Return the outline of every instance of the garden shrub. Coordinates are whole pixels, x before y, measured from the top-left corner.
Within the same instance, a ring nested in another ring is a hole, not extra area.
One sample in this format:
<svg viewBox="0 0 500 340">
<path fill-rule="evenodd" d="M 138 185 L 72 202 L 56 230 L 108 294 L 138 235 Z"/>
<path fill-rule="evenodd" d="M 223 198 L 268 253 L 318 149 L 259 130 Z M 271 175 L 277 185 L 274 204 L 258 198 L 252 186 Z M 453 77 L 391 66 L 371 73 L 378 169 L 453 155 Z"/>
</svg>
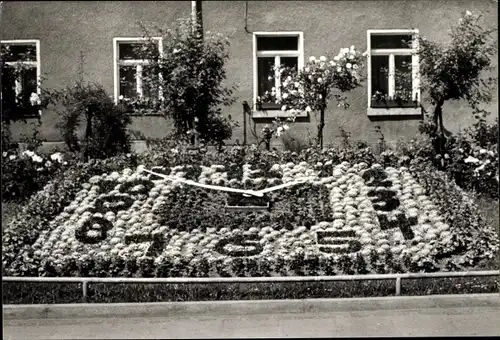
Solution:
<svg viewBox="0 0 500 340">
<path fill-rule="evenodd" d="M 496 231 L 485 223 L 477 206 L 471 197 L 458 187 L 456 183 L 447 176 L 445 172 L 438 171 L 428 162 L 413 162 L 410 168 L 411 172 L 422 184 L 433 200 L 439 204 L 440 210 L 440 215 L 444 217 L 446 223 L 453 224 L 454 229 L 453 238 L 453 245 L 456 247 L 455 254 L 448 249 L 442 249 L 443 257 L 447 254 L 456 255 L 447 261 L 446 265 L 454 269 L 477 264 L 485 255 L 489 258 L 494 257 L 496 251 L 498 251 L 498 235 L 496 235 Z"/>
<path fill-rule="evenodd" d="M 123 105 L 116 105 L 102 86 L 95 83 L 86 83 L 79 81 L 74 85 L 59 91 L 55 91 L 51 94 L 55 102 L 62 105 L 63 109 L 59 112 L 62 120 L 57 125 L 70 152 L 79 152 L 85 160 L 92 158 L 107 158 L 123 153 L 127 153 L 131 151 L 130 138 L 127 131 L 127 126 L 132 122 Z M 78 140 L 77 134 L 79 127 L 84 121 L 86 125 L 85 136 L 84 140 Z"/>
<path fill-rule="evenodd" d="M 150 106 L 137 112 L 147 112 L 152 111 L 173 118 L 176 137 L 192 137 L 189 141 L 194 142 L 194 135 L 198 135 L 199 139 L 219 146 L 232 135 L 232 120 L 222 116 L 220 107 L 233 104 L 235 99 L 231 96 L 235 87 L 229 88 L 224 84 L 226 77 L 225 65 L 229 57 L 227 49 L 230 41 L 222 35 L 205 32 L 202 40 L 193 28 L 193 23 L 189 20 L 182 19 L 177 22 L 175 27 L 171 29 L 158 29 L 158 33 L 151 34 L 143 27 L 147 43 L 136 51 L 141 57 L 150 60 L 148 76 L 144 77 L 143 82 L 156 93 L 161 88 L 162 98 L 150 99 Z M 151 36 L 163 36 L 163 52 L 159 54 L 157 42 Z M 131 100 L 123 98 L 129 104 Z M 131 102 L 143 100 L 140 98 Z"/>
<path fill-rule="evenodd" d="M 51 155 L 43 153 L 38 154 L 31 150 L 27 150 L 21 153 L 16 149 L 2 152 L 2 201 L 9 201 L 14 200 L 18 201 L 26 199 L 39 190 L 54 177 L 66 168 L 68 161 L 64 159 L 61 153 L 55 153 Z"/>
</svg>

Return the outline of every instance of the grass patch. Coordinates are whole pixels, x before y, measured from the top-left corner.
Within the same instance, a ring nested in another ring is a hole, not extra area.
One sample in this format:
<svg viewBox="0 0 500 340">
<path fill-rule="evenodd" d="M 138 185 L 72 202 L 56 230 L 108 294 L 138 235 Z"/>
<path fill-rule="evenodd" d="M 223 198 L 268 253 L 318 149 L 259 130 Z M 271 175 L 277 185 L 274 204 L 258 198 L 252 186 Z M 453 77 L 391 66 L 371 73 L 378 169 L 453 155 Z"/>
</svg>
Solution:
<svg viewBox="0 0 500 340">
<path fill-rule="evenodd" d="M 324 282 L 245 283 L 209 284 L 113 284 L 95 283 L 89 285 L 89 296 L 85 302 L 82 298 L 82 289 L 81 284 L 3 282 L 3 304 L 43 304 L 66 303 L 117 303 L 124 302 L 133 303 L 158 302 L 203 301 L 243 300 L 288 299 L 327 298 L 378 297 L 395 295 L 395 280 L 371 280 L 369 281 Z M 402 280 L 401 293 L 408 296 L 443 294 L 495 293 L 499 291 L 499 277 L 462 278 L 442 278 L 408 279 Z"/>
</svg>

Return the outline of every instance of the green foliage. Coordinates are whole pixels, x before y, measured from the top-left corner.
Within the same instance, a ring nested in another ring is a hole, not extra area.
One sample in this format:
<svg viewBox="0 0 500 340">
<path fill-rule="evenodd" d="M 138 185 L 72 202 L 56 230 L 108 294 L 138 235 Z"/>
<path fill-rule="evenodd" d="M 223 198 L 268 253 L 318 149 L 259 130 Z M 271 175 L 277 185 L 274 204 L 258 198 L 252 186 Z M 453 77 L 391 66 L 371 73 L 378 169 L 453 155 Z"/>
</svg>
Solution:
<svg viewBox="0 0 500 340">
<path fill-rule="evenodd" d="M 159 28 L 159 36 L 163 37 L 163 51 L 159 53 L 157 44 L 146 30 L 145 35 L 150 39 L 138 52 L 145 58 L 150 60 L 148 76 L 143 80 L 148 86 L 156 91 L 161 89 L 161 95 L 153 109 L 167 117 L 173 118 L 176 133 L 181 136 L 196 132 L 200 139 L 218 144 L 231 137 L 230 119 L 222 117 L 220 106 L 235 103 L 232 97 L 233 89 L 226 88 L 224 83 L 226 76 L 225 64 L 229 57 L 227 49 L 229 45 L 228 39 L 219 34 L 206 32 L 202 40 L 194 30 L 191 20 L 179 20 L 175 28 L 165 30 Z"/>
<path fill-rule="evenodd" d="M 21 200 L 28 198 L 37 191 L 41 190 L 46 183 L 63 171 L 67 162 L 63 160 L 60 154 L 54 154 L 51 156 L 44 154 L 39 155 L 32 151 L 28 150 L 18 154 L 17 149 L 13 151 L 4 151 L 2 154 L 2 201 Z"/>
<path fill-rule="evenodd" d="M 127 126 L 131 121 L 130 117 L 126 114 L 123 105 L 116 106 L 113 101 L 100 84 L 79 82 L 72 86 L 59 91 L 54 91 L 52 95 L 55 101 L 63 106 L 63 110 L 59 112 L 62 120 L 57 125 L 69 150 L 73 152 L 81 152 L 85 158 L 105 158 L 114 156 L 120 153 L 130 152 L 130 140 L 127 131 Z M 79 140 L 77 134 L 80 126 L 83 122 L 87 123 L 84 141 Z"/>
<path fill-rule="evenodd" d="M 445 45 L 430 41 L 423 37 L 419 37 L 418 55 L 420 59 L 420 70 L 423 90 L 427 91 L 434 106 L 441 101 L 465 99 L 474 109 L 482 102 L 489 102 L 491 98 L 491 89 L 495 82 L 495 78 L 482 79 L 483 72 L 491 69 L 491 58 L 495 52 L 495 40 L 492 34 L 495 30 L 485 29 L 480 24 L 481 16 L 473 14 L 467 11 L 456 26 L 451 28 L 450 41 Z"/>
<path fill-rule="evenodd" d="M 499 163 L 498 152 L 498 119 L 492 124 L 487 123 L 484 116 L 477 115 L 475 124 L 454 135 L 449 135 L 446 141 L 444 156 L 436 150 L 437 134 L 432 132 L 432 127 L 426 126 L 427 131 L 434 137 L 426 141 L 414 141 L 403 143 L 398 147 L 398 154 L 405 158 L 406 165 L 411 160 L 417 160 L 421 162 L 431 162 L 436 168 L 446 172 L 461 188 L 491 198 L 498 198 L 499 192 L 498 167 Z"/>
<path fill-rule="evenodd" d="M 434 108 L 432 123 L 424 122 L 420 128 L 421 132 L 429 136 L 436 152 L 440 154 L 441 170 L 445 167 L 444 155 L 449 150 L 447 144 L 448 142 L 444 126 L 442 109 L 445 102 L 451 100 L 465 100 L 474 111 L 476 115 L 482 112 L 480 105 L 491 101 L 492 97 L 491 93 L 496 83 L 496 78 L 492 77 L 484 78 L 484 73 L 492 69 L 491 59 L 496 50 L 496 42 L 492 34 L 497 29 L 485 29 L 480 25 L 481 15 L 475 15 L 467 11 L 456 26 L 451 28 L 450 41 L 445 45 L 430 41 L 423 37 L 418 37 L 418 45 L 417 54 L 420 60 L 420 72 L 422 81 L 421 85 L 423 90 L 427 93 Z"/>
<path fill-rule="evenodd" d="M 428 162 L 413 162 L 410 170 L 423 186 L 430 196 L 440 209 L 440 213 L 444 218 L 446 223 L 453 225 L 454 230 L 453 237 L 454 246 L 456 247 L 455 251 L 443 248 L 439 250 L 444 256 L 452 255 L 451 259 L 447 260 L 446 266 L 453 268 L 458 268 L 477 264 L 477 262 L 485 257 L 493 258 L 498 247 L 498 236 L 495 231 L 486 224 L 482 218 L 479 210 L 477 206 L 470 197 L 457 186 L 445 173 L 438 171 Z"/>
</svg>

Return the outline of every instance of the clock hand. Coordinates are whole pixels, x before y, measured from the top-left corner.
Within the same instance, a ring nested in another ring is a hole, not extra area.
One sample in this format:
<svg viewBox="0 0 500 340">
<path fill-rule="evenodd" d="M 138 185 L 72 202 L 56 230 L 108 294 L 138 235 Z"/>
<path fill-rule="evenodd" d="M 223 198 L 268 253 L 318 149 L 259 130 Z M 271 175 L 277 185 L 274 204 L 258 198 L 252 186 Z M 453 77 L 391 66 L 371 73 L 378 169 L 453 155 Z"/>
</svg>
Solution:
<svg viewBox="0 0 500 340">
<path fill-rule="evenodd" d="M 263 197 L 265 194 L 258 191 L 250 190 L 246 190 L 219 186 L 203 184 L 190 180 L 186 180 L 184 179 L 157 173 L 143 168 L 139 170 L 144 171 L 163 178 L 172 181 L 176 181 L 184 183 L 190 185 L 210 189 L 222 191 L 231 192 L 237 193 L 250 196 Z"/>
</svg>

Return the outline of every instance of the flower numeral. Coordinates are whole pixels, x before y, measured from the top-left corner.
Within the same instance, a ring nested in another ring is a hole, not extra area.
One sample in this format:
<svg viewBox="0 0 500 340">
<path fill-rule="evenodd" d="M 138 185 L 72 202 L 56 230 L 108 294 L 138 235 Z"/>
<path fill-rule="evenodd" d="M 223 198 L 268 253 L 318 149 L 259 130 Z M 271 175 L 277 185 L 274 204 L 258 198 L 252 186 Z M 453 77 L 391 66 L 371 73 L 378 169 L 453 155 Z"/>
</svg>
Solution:
<svg viewBox="0 0 500 340">
<path fill-rule="evenodd" d="M 103 213 L 110 211 L 117 213 L 118 211 L 125 210 L 129 209 L 134 203 L 134 199 L 128 195 L 122 194 L 116 195 L 107 195 L 101 198 L 97 198 L 95 205 L 96 211 Z"/>
<path fill-rule="evenodd" d="M 99 243 L 107 238 L 107 231 L 113 228 L 113 224 L 109 221 L 104 218 L 100 217 L 95 217 L 93 216 L 86 220 L 80 227 L 75 230 L 75 238 L 79 241 L 83 243 L 92 244 Z"/>
<path fill-rule="evenodd" d="M 385 213 L 392 211 L 400 206 L 400 201 L 395 197 L 396 193 L 389 188 L 392 186 L 392 182 L 386 178 L 388 177 L 385 171 L 381 169 L 369 169 L 363 173 L 362 177 L 368 186 L 377 187 L 377 188 L 369 191 L 368 195 L 373 203 L 375 210 L 379 211 L 378 215 L 380 226 L 382 230 L 387 230 L 396 228 L 400 229 L 405 239 L 409 240 L 413 239 L 414 235 L 411 227 L 417 223 L 417 219 L 408 219 L 404 213 L 400 213 L 390 220 Z"/>
<path fill-rule="evenodd" d="M 263 247 L 260 243 L 260 237 L 257 235 L 250 235 L 242 236 L 238 235 L 223 239 L 217 243 L 216 247 L 216 251 L 224 255 L 235 257 L 243 257 L 257 255 L 263 251 Z M 231 249 L 232 245 L 235 249 Z"/>
<path fill-rule="evenodd" d="M 340 254 L 353 253 L 357 252 L 361 250 L 361 244 L 356 238 L 356 232 L 349 230 L 342 230 L 340 231 L 317 231 L 316 234 L 318 246 L 320 251 L 327 253 L 335 253 Z"/>
<path fill-rule="evenodd" d="M 137 243 L 151 242 L 146 253 L 146 256 L 155 257 L 159 256 L 163 251 L 167 243 L 165 235 L 157 234 L 141 234 L 137 235 L 125 235 L 125 244 L 130 245 L 128 244 Z"/>
</svg>

